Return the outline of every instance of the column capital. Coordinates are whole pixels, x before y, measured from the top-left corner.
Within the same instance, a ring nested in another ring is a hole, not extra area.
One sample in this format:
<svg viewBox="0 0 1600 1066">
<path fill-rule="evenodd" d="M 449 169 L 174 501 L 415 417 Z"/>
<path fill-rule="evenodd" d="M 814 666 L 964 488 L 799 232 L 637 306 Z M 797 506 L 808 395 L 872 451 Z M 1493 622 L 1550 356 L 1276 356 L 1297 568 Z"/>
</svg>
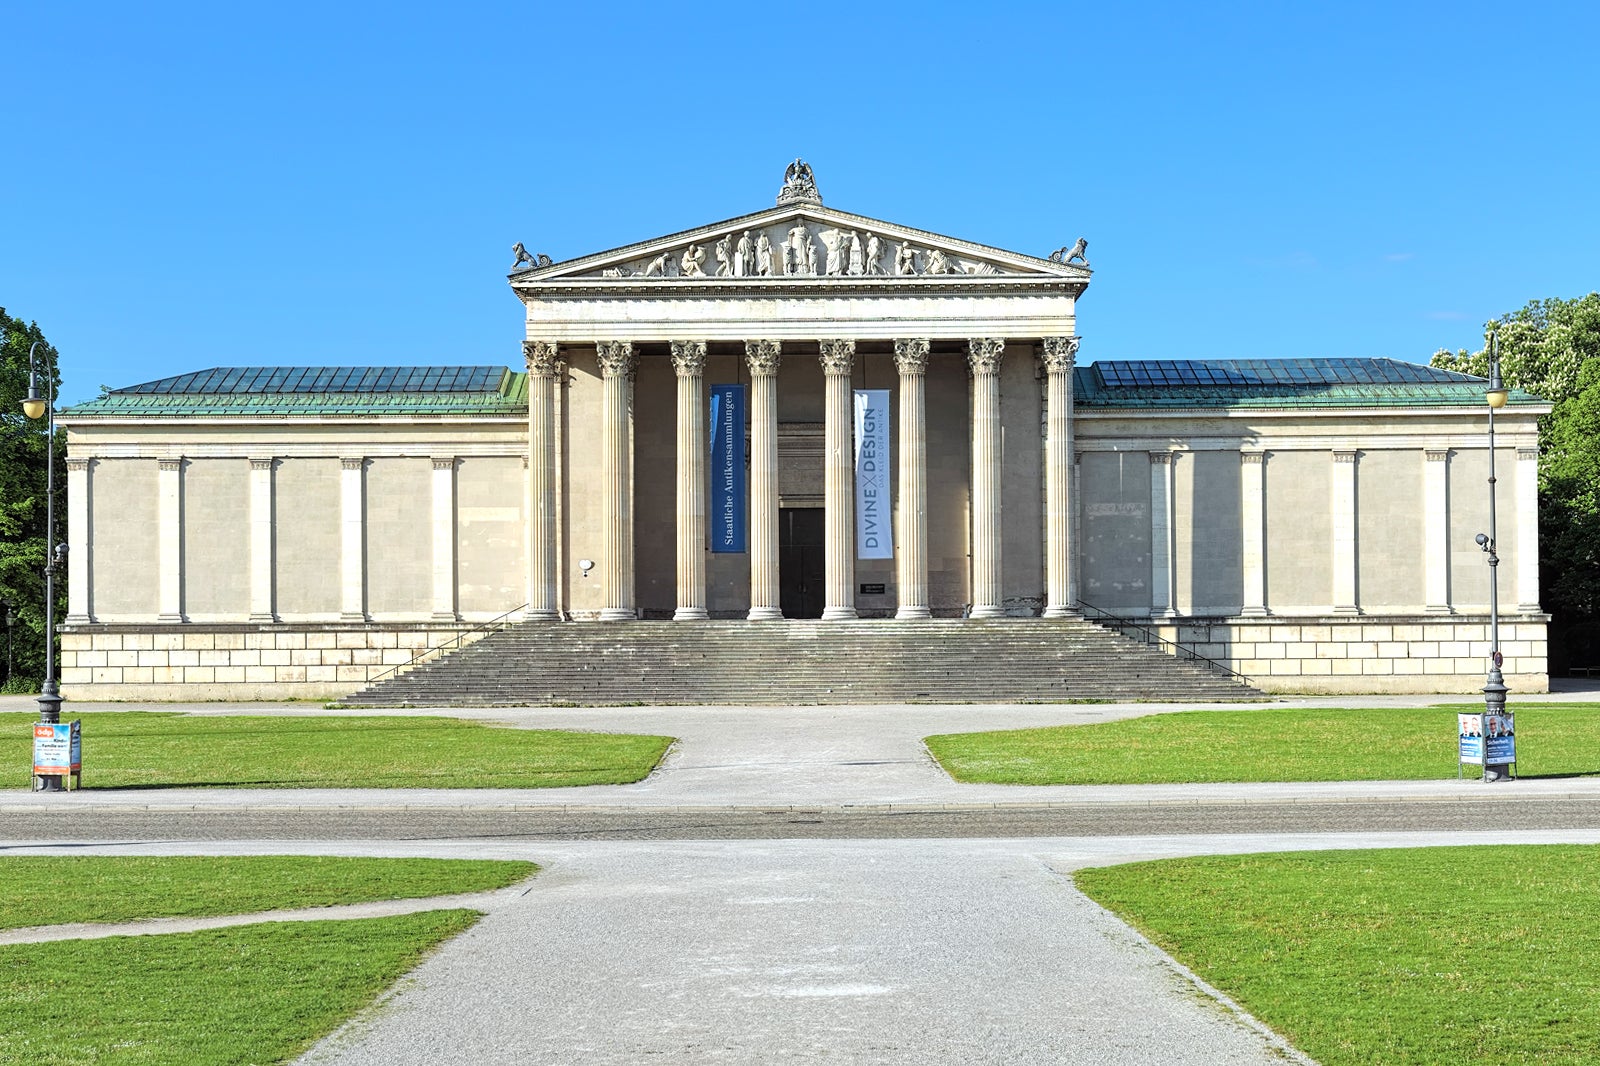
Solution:
<svg viewBox="0 0 1600 1066">
<path fill-rule="evenodd" d="M 364 457 L 341 457 L 340 462 L 343 470 L 358 470 L 362 469 L 366 461 Z"/>
<path fill-rule="evenodd" d="M 1450 454 L 1450 449 L 1446 448 L 1425 448 L 1425 460 L 1428 462 L 1446 462 Z"/>
<path fill-rule="evenodd" d="M 996 375 L 999 370 L 1004 347 L 1004 340 L 1000 338 L 972 338 L 968 340 L 969 348 L 968 362 L 971 372 L 975 375 Z"/>
<path fill-rule="evenodd" d="M 894 357 L 897 369 L 901 375 L 920 375 L 926 372 L 929 354 L 930 342 L 928 338 L 899 338 L 894 340 Z"/>
<path fill-rule="evenodd" d="M 1240 457 L 1242 464 L 1257 465 L 1263 465 L 1266 457 L 1265 451 L 1240 451 Z"/>
<path fill-rule="evenodd" d="M 454 470 L 457 460 L 455 456 L 431 456 L 432 468 L 435 470 Z"/>
<path fill-rule="evenodd" d="M 855 349 L 855 340 L 848 338 L 836 339 L 824 339 L 819 342 L 820 350 L 819 358 L 825 374 L 831 376 L 846 376 L 852 372 Z"/>
<path fill-rule="evenodd" d="M 1159 465 L 1170 465 L 1173 461 L 1173 453 L 1170 451 L 1153 451 L 1149 453 L 1149 460 L 1152 464 Z"/>
<path fill-rule="evenodd" d="M 159 458 L 158 465 L 160 470 L 166 472 L 174 472 L 181 471 L 184 461 L 182 457 L 175 458 Z"/>
<path fill-rule="evenodd" d="M 542 377 L 552 377 L 557 374 L 559 367 L 558 348 L 556 343 L 551 341 L 524 341 L 523 346 L 525 362 L 530 373 Z"/>
<path fill-rule="evenodd" d="M 1335 463 L 1348 463 L 1353 464 L 1357 462 L 1358 450 L 1354 449 L 1335 449 L 1333 452 L 1333 459 Z"/>
<path fill-rule="evenodd" d="M 271 457 L 251 457 L 249 460 L 251 469 L 255 471 L 271 471 L 276 460 Z"/>
<path fill-rule="evenodd" d="M 706 356 L 707 345 L 705 340 L 671 341 L 671 360 L 677 377 L 694 377 L 703 373 Z"/>
<path fill-rule="evenodd" d="M 1516 458 L 1520 461 L 1537 461 L 1539 454 L 1537 447 L 1520 447 L 1516 449 Z"/>
<path fill-rule="evenodd" d="M 781 342 L 776 339 L 746 340 L 746 357 L 748 368 L 753 376 L 776 376 L 781 364 Z"/>
<path fill-rule="evenodd" d="M 604 377 L 622 377 L 631 375 L 634 365 L 633 345 L 631 341 L 621 340 L 597 341 L 597 357 Z"/>
<path fill-rule="evenodd" d="M 88 471 L 92 459 L 85 457 L 73 457 L 65 460 L 66 469 L 71 473 L 80 473 Z"/>
<path fill-rule="evenodd" d="M 1081 340 L 1078 336 L 1043 337 L 1040 352 L 1040 359 L 1049 373 L 1071 371 L 1075 365 L 1075 357 Z"/>
</svg>

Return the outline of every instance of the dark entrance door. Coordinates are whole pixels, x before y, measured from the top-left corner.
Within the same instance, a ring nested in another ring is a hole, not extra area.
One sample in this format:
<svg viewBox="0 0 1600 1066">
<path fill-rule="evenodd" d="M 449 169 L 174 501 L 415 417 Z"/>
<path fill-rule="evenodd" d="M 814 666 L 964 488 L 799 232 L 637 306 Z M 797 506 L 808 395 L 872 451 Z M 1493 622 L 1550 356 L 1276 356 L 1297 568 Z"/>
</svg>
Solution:
<svg viewBox="0 0 1600 1066">
<path fill-rule="evenodd" d="M 821 618 L 824 606 L 824 512 L 822 508 L 780 508 L 779 531 L 780 607 L 785 618 Z"/>
</svg>

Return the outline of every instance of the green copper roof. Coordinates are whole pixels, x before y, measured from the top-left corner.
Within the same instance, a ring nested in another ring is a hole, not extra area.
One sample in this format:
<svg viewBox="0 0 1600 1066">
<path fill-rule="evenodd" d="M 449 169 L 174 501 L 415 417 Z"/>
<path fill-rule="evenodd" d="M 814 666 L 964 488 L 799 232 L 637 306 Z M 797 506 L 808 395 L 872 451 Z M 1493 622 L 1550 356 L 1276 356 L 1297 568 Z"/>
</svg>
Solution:
<svg viewBox="0 0 1600 1066">
<path fill-rule="evenodd" d="M 1074 399 L 1078 406 L 1109 408 L 1260 408 L 1475 406 L 1485 405 L 1486 379 L 1423 365 L 1382 358 L 1325 358 L 1268 360 L 1139 360 L 1095 363 L 1074 371 Z M 1534 395 L 1511 389 L 1509 404 L 1541 403 Z"/>
<path fill-rule="evenodd" d="M 400 415 L 516 415 L 526 413 L 526 375 L 495 366 L 436 367 L 249 367 L 215 368 L 111 390 L 104 396 L 66 409 L 65 415 L 193 417 L 224 415 L 253 416 Z"/>
</svg>

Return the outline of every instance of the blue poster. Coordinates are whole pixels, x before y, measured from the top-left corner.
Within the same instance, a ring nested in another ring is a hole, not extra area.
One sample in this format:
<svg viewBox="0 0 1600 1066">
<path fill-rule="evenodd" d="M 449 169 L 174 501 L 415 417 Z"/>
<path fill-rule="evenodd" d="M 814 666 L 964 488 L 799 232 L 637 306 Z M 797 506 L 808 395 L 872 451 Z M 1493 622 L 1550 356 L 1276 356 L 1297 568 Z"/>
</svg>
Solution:
<svg viewBox="0 0 1600 1066">
<path fill-rule="evenodd" d="M 709 515 L 711 550 L 715 553 L 745 553 L 746 539 L 745 385 L 712 385 L 710 392 L 710 488 Z"/>
</svg>

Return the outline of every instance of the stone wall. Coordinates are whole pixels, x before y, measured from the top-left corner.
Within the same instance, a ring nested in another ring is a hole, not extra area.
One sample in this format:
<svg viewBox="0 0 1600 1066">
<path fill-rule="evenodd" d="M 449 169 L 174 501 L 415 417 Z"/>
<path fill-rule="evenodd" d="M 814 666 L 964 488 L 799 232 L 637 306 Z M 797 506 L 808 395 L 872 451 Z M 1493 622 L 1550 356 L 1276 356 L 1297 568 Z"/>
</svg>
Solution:
<svg viewBox="0 0 1600 1066">
<path fill-rule="evenodd" d="M 71 701 L 124 700 L 327 700 L 357 691 L 388 670 L 437 657 L 441 646 L 470 643 L 488 631 L 465 624 L 330 624 L 316 625 L 69 625 L 62 628 L 61 688 Z"/>
<path fill-rule="evenodd" d="M 1197 620 L 1149 627 L 1157 635 L 1224 664 L 1247 677 L 1252 685 L 1270 693 L 1476 693 L 1485 684 L 1490 648 L 1488 617 L 1393 616 L 1361 621 L 1335 616 L 1318 618 Z M 1515 692 L 1548 692 L 1546 622 L 1545 615 L 1514 615 L 1499 621 L 1505 683 Z"/>
</svg>

